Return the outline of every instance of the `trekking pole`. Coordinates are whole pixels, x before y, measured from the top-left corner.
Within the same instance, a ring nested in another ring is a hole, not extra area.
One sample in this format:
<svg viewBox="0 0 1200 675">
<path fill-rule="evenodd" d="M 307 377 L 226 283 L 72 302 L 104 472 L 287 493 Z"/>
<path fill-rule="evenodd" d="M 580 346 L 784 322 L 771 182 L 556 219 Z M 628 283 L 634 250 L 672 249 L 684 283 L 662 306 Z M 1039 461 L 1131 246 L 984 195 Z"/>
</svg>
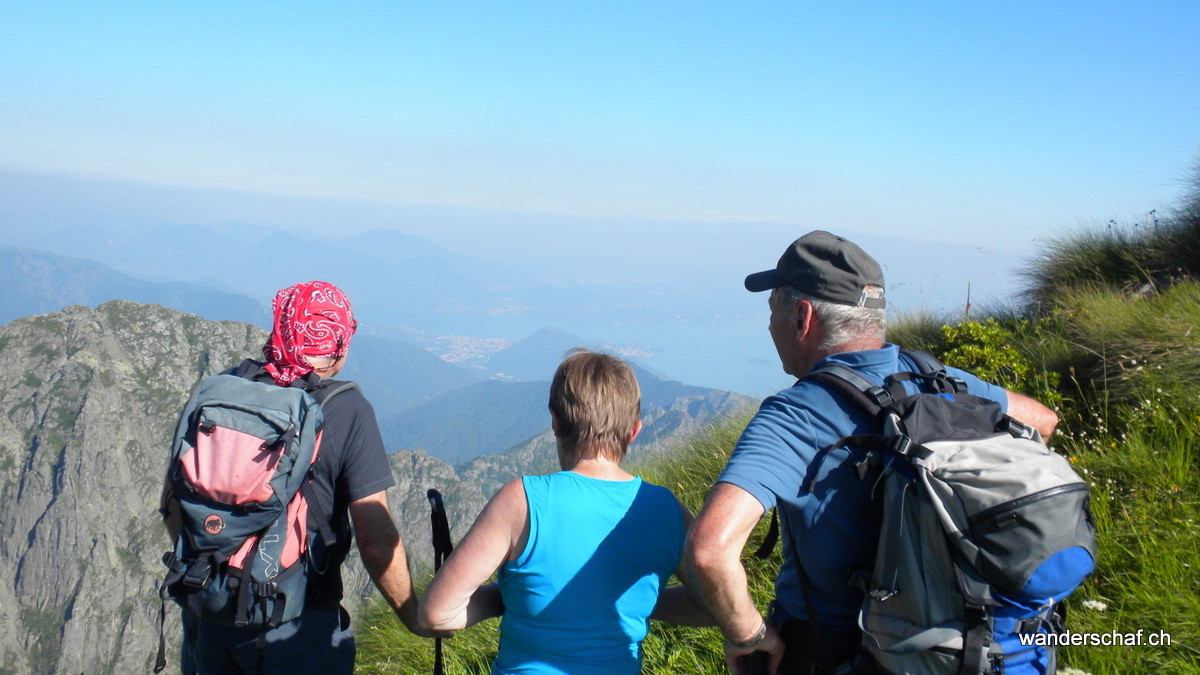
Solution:
<svg viewBox="0 0 1200 675">
<path fill-rule="evenodd" d="M 452 551 L 453 547 L 442 495 L 437 489 L 429 489 L 426 494 L 431 507 L 431 526 L 435 573 L 439 570 L 442 564 Z M 435 650 L 434 675 L 444 675 L 442 638 L 435 638 Z"/>
</svg>

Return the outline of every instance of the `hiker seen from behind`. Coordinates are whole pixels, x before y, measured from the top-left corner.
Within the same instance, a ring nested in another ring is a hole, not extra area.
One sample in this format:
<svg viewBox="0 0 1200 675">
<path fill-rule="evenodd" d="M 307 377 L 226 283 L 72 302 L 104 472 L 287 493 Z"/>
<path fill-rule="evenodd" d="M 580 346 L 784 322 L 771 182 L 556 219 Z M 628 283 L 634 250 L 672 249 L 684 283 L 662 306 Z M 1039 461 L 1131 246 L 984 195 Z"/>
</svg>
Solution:
<svg viewBox="0 0 1200 675">
<path fill-rule="evenodd" d="M 350 673 L 354 670 L 355 644 L 343 598 L 341 565 L 355 541 L 368 574 L 407 627 L 416 630 L 416 603 L 403 542 L 389 514 L 385 491 L 394 484 L 373 409 L 355 384 L 333 379 L 343 367 L 357 326 L 349 299 L 333 284 L 316 281 L 284 288 L 274 297 L 272 332 L 263 349 L 264 361 L 248 359 L 219 375 L 205 378 L 180 416 L 162 498 L 162 510 L 175 549 L 164 557 L 169 571 L 161 592 L 181 604 L 184 635 L 180 659 L 183 673 Z M 165 665 L 165 647 L 160 646 L 157 670 Z"/>
<path fill-rule="evenodd" d="M 1063 459 L 1042 445 L 1058 424 L 1055 413 L 1036 401 L 887 342 L 882 267 L 856 244 L 824 231 L 813 231 L 791 243 L 774 268 L 747 276 L 744 286 L 752 292 L 769 291 L 769 332 L 784 370 L 800 380 L 765 400 L 742 434 L 689 534 L 684 563 L 696 593 L 724 634 L 726 658 L 732 673 L 756 672 L 745 657 L 766 655 L 768 673 L 1048 673 L 1055 669 L 1052 651 L 1020 647 L 1017 634 L 1058 630 L 1056 606 L 1092 570 L 1095 551 L 1086 488 Z M 774 507 L 782 534 L 782 564 L 775 583 L 775 598 L 765 616 L 749 596 L 741 554 L 756 523 Z"/>
<path fill-rule="evenodd" d="M 502 613 L 499 650 L 492 673 L 568 673 L 584 675 L 640 674 L 643 646 L 650 617 L 688 625 L 711 625 L 711 620 L 696 604 L 686 586 L 666 586 L 671 575 L 678 573 L 684 537 L 692 516 L 665 487 L 654 486 L 625 471 L 620 464 L 641 429 L 639 387 L 630 365 L 613 356 L 579 349 L 569 354 L 558 368 L 551 383 L 549 408 L 561 471 L 552 475 L 526 476 L 508 483 L 493 497 L 435 577 L 421 602 L 421 623 L 428 629 L 457 630 Z M 497 571 L 498 584 L 485 584 Z"/>
</svg>

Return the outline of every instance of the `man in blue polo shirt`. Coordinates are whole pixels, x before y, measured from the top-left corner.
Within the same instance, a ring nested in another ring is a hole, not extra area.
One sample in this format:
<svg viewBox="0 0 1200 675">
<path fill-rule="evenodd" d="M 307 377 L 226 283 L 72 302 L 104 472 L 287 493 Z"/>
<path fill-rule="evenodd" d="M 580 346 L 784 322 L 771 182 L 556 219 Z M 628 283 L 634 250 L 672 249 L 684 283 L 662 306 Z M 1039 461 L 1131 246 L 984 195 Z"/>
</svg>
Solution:
<svg viewBox="0 0 1200 675">
<path fill-rule="evenodd" d="M 859 480 L 844 448 L 828 448 L 839 438 L 878 431 L 864 413 L 820 383 L 803 381 L 767 399 L 744 431 L 689 534 L 684 556 L 696 591 L 726 637 L 725 652 L 732 673 L 742 673 L 738 658 L 759 650 L 770 654 L 769 673 L 835 673 L 853 658 L 859 638 L 857 616 L 863 593 L 846 582 L 852 571 L 872 569 L 878 525 L 869 497 L 874 482 Z M 748 276 L 744 283 L 751 292 L 771 291 L 769 330 L 785 372 L 798 378 L 830 362 L 845 364 L 878 384 L 893 373 L 916 370 L 916 365 L 885 340 L 884 281 L 880 265 L 854 243 L 823 231 L 813 231 L 794 241 L 772 269 Z M 776 599 L 766 620 L 749 596 L 740 555 L 755 524 L 771 508 L 777 506 L 783 533 L 783 561 L 776 583 Z M 1035 400 L 985 382 L 952 367 L 949 372 L 965 381 L 971 394 L 999 402 L 1009 415 L 1035 428 L 1048 438 L 1057 424 L 1056 414 Z"/>
</svg>

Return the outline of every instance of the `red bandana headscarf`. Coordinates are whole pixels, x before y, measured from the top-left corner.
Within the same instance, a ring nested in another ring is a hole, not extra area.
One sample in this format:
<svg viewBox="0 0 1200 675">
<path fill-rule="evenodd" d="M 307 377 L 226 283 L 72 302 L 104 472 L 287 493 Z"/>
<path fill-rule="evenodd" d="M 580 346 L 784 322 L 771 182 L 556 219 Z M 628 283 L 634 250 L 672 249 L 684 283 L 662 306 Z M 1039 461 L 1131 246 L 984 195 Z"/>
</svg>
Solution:
<svg viewBox="0 0 1200 675">
<path fill-rule="evenodd" d="M 307 356 L 323 356 L 340 357 L 345 355 L 357 326 L 349 300 L 341 290 L 327 282 L 314 281 L 295 285 L 279 291 L 273 301 L 273 330 L 262 351 L 268 362 L 264 367 L 279 386 L 285 386 L 313 371 Z"/>
</svg>

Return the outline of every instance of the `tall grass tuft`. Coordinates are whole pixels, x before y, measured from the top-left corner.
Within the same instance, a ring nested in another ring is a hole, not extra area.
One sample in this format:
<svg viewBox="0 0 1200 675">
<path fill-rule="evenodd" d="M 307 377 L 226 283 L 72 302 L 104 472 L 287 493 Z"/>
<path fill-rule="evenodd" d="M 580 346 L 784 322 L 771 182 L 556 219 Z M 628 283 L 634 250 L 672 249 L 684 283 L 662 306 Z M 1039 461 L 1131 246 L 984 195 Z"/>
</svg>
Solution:
<svg viewBox="0 0 1200 675">
<path fill-rule="evenodd" d="M 1084 289 L 1118 291 L 1143 295 L 1162 292 L 1182 281 L 1200 281 L 1200 161 L 1197 161 L 1189 182 L 1190 190 L 1173 213 L 1160 218 L 1152 211 L 1147 221 L 1119 225 L 1114 222 L 1103 228 L 1089 228 L 1045 241 L 1042 252 L 1023 271 L 1030 286 L 1026 293 L 1038 313 L 1052 312 L 1061 298 Z"/>
<path fill-rule="evenodd" d="M 1081 387 L 1092 389 L 1104 405 L 1113 402 L 1132 405 L 1161 390 L 1194 397 L 1200 392 L 1200 282 L 1188 281 L 1177 284 L 1158 295 L 1131 298 L 1122 294 L 1092 290 L 1080 291 L 1064 298 L 1058 315 L 1066 341 L 1081 355 L 1077 362 L 1083 364 L 1075 375 Z"/>
<path fill-rule="evenodd" d="M 1043 245 L 1043 250 L 1023 271 L 1031 286 L 1027 293 L 1034 305 L 1044 311 L 1054 307 L 1063 296 L 1080 289 L 1094 288 L 1132 291 L 1153 282 L 1156 273 L 1154 256 L 1143 231 L 1126 226 L 1110 226 L 1109 230 L 1085 229 L 1063 236 L 1049 239 Z"/>
</svg>

